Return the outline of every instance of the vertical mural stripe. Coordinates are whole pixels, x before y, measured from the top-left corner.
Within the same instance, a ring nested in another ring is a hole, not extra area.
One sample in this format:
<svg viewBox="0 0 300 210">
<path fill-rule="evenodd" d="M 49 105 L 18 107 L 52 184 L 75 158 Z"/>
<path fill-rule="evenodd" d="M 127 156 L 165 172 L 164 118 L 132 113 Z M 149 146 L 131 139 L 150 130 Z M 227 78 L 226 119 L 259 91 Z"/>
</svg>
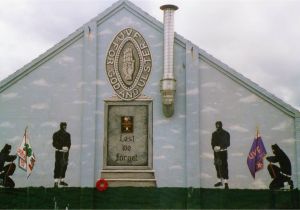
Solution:
<svg viewBox="0 0 300 210">
<path fill-rule="evenodd" d="M 96 83 L 95 85 L 97 70 L 97 55 L 96 51 L 97 43 L 97 34 L 96 36 L 97 29 L 95 21 L 90 23 L 90 24 L 85 26 L 84 31 L 84 46 L 83 59 L 82 86 L 82 125 L 81 148 L 81 178 L 80 176 L 81 187 L 94 186 L 95 176 L 94 178 L 95 154 L 95 135 L 96 127 L 95 122 L 96 100 Z"/>
<path fill-rule="evenodd" d="M 199 127 L 200 129 L 199 120 L 199 116 L 200 112 L 199 107 L 199 103 L 201 103 L 199 100 L 199 74 L 198 70 L 199 62 L 198 56 L 199 52 L 190 42 L 187 42 L 186 47 L 186 165 L 187 187 L 200 187 L 200 160 L 199 153 L 200 155 L 199 135 Z"/>
<path fill-rule="evenodd" d="M 299 190 L 300 184 L 299 182 L 300 178 L 300 157 L 299 153 L 300 149 L 300 114 L 298 111 L 295 115 L 295 139 L 296 143 L 295 154 L 295 159 L 296 163 L 295 164 L 296 168 L 291 170 L 294 171 L 291 173 L 294 173 L 294 177 L 297 179 L 293 182 L 298 184 L 294 184 L 295 186 L 294 185 L 295 189 L 297 186 Z"/>
</svg>

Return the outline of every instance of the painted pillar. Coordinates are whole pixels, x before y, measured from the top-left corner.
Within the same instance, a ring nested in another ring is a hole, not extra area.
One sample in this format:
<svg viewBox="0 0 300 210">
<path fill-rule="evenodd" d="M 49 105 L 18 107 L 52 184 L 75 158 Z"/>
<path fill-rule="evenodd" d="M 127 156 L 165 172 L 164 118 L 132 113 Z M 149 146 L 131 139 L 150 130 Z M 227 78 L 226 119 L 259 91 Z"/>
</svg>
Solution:
<svg viewBox="0 0 300 210">
<path fill-rule="evenodd" d="M 200 142 L 199 138 L 200 122 L 199 115 L 200 117 L 199 103 L 200 105 L 199 96 L 199 50 L 189 42 L 187 42 L 186 47 L 186 163 L 187 169 L 186 173 L 187 177 L 187 187 L 200 187 Z"/>
<path fill-rule="evenodd" d="M 296 146 L 295 151 L 295 159 L 296 163 L 295 164 L 296 168 L 294 169 L 292 169 L 292 172 L 295 176 L 294 184 L 295 189 L 297 186 L 299 190 L 300 186 L 300 182 L 299 184 L 300 178 L 300 114 L 298 111 L 295 115 L 295 142 Z"/>
<path fill-rule="evenodd" d="M 96 89 L 97 67 L 97 26 L 95 21 L 84 27 L 83 65 L 82 80 L 82 123 L 81 152 L 80 156 L 81 160 L 81 166 L 79 166 L 81 171 L 80 186 L 83 187 L 91 187 L 95 186 L 95 175 L 94 171 L 95 167 L 95 146 L 96 136 L 95 138 L 96 130 L 95 120 L 96 102 Z"/>
</svg>

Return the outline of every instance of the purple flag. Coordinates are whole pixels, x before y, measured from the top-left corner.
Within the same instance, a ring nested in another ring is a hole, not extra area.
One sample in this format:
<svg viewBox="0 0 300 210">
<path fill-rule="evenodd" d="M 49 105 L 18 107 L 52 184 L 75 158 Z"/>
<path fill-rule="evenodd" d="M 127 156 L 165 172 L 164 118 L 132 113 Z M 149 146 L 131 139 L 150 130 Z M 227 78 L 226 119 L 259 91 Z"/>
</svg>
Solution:
<svg viewBox="0 0 300 210">
<path fill-rule="evenodd" d="M 248 156 L 247 161 L 248 167 L 254 179 L 255 177 L 255 173 L 261 169 L 262 169 L 264 165 L 263 163 L 263 159 L 266 154 L 267 153 L 265 148 L 261 137 L 257 134 L 256 138 L 254 140 Z"/>
</svg>

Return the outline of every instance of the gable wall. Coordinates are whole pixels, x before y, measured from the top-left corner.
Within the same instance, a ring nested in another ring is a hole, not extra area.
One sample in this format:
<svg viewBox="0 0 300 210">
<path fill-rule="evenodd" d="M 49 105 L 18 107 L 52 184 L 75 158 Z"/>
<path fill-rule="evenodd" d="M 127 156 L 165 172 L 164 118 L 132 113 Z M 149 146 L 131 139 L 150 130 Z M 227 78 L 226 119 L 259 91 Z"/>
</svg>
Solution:
<svg viewBox="0 0 300 210">
<path fill-rule="evenodd" d="M 231 135 L 231 146 L 229 147 L 228 154 L 230 185 L 235 188 L 267 188 L 271 180 L 266 167 L 269 162 L 265 161 L 265 168 L 256 174 L 256 180 L 252 178 L 247 165 L 247 157 L 256 133 L 256 127 L 258 126 L 265 146 L 268 153 L 267 155 L 272 155 L 271 145 L 277 143 L 288 155 L 292 162 L 292 168 L 296 170 L 295 153 L 295 139 L 294 118 L 289 116 L 247 89 L 226 76 L 214 67 L 208 64 L 203 60 L 199 60 L 199 92 L 198 96 L 200 101 L 199 105 L 200 131 L 199 139 L 200 143 L 200 174 L 202 187 L 211 187 L 216 181 L 216 174 L 213 162 L 213 152 L 210 144 L 211 138 L 211 134 L 215 129 L 215 122 L 219 120 L 223 121 L 223 126 Z"/>
<path fill-rule="evenodd" d="M 38 67 L 33 71 L 2 92 L 0 94 L 0 102 L 1 106 L 0 113 L 0 134 L 1 140 L 0 144 L 1 150 L 6 142 L 12 145 L 12 155 L 21 143 L 25 127 L 29 127 L 30 142 L 32 146 L 37 160 L 35 168 L 30 178 L 26 181 L 26 173 L 18 168 L 13 177 L 17 187 L 34 186 L 46 186 L 48 187 L 53 185 L 54 151 L 52 144 L 52 134 L 59 129 L 59 122 L 64 121 L 68 122 L 68 130 L 72 136 L 72 148 L 70 154 L 70 160 L 68 169 L 68 173 L 73 174 L 69 184 L 74 185 L 79 183 L 79 170 L 77 166 L 80 161 L 80 157 L 78 151 L 80 151 L 81 133 L 81 110 L 82 102 L 81 97 L 82 93 L 81 89 L 82 65 L 83 67 L 82 54 L 83 41 L 80 39 L 73 44 Z"/>
<path fill-rule="evenodd" d="M 97 75 L 98 80 L 97 93 L 97 116 L 96 155 L 96 163 L 101 163 L 95 166 L 95 177 L 99 176 L 99 172 L 102 168 L 103 162 L 104 116 L 104 99 L 113 95 L 114 92 L 107 78 L 105 70 L 105 65 L 106 55 L 110 45 L 115 35 L 125 28 L 131 27 L 140 32 L 145 39 L 150 49 L 152 58 L 152 71 L 142 94 L 153 98 L 153 163 L 158 186 L 160 187 L 167 186 L 171 187 L 176 186 L 184 187 L 186 182 L 185 167 L 185 100 L 185 79 L 180 79 L 177 81 L 176 104 L 176 110 L 175 114 L 172 118 L 168 119 L 163 116 L 161 104 L 160 85 L 160 81 L 163 75 L 163 30 L 154 28 L 144 19 L 133 14 L 127 9 L 123 9 L 101 23 L 98 27 L 97 38 L 98 36 L 98 64 Z M 185 78 L 185 49 L 177 44 L 175 46 L 175 54 L 174 63 L 176 77 L 181 78 Z"/>
<path fill-rule="evenodd" d="M 175 109 L 174 115 L 170 118 L 165 118 L 162 112 L 160 89 L 160 81 L 163 75 L 163 30 L 127 6 L 115 9 L 110 15 L 102 17 L 99 22 L 94 19 L 83 27 L 83 37 L 55 56 L 7 89 L 0 93 L 0 133 L 2 145 L 9 142 L 15 149 L 20 143 L 25 126 L 29 125 L 31 141 L 37 160 L 35 168 L 28 182 L 25 182 L 25 172 L 17 170 L 14 179 L 18 187 L 27 186 L 52 186 L 53 182 L 54 156 L 54 150 L 52 146 L 52 134 L 59 128 L 59 122 L 68 121 L 68 129 L 72 137 L 72 145 L 67 173 L 67 181 L 72 186 L 93 187 L 100 174 L 103 164 L 104 118 L 104 100 L 115 94 L 106 76 L 105 67 L 106 54 L 112 41 L 116 34 L 125 28 L 131 27 L 141 33 L 145 39 L 150 49 L 152 57 L 152 71 L 143 92 L 147 96 L 153 98 L 153 164 L 158 187 L 212 187 L 215 182 L 216 174 L 213 163 L 213 154 L 210 144 L 211 134 L 215 129 L 214 125 L 216 120 L 221 120 L 231 135 L 231 145 L 229 149 L 229 166 L 230 186 L 238 188 L 266 188 L 270 180 L 266 170 L 257 173 L 257 178 L 254 183 L 246 164 L 246 159 L 254 138 L 256 126 L 259 126 L 266 149 L 270 153 L 270 145 L 277 142 L 289 156 L 295 169 L 295 139 L 294 118 L 289 116 L 228 77 L 202 59 L 198 59 L 198 50 L 189 42 L 183 44 L 180 40 L 176 40 L 174 50 L 174 69 L 177 82 Z"/>
</svg>

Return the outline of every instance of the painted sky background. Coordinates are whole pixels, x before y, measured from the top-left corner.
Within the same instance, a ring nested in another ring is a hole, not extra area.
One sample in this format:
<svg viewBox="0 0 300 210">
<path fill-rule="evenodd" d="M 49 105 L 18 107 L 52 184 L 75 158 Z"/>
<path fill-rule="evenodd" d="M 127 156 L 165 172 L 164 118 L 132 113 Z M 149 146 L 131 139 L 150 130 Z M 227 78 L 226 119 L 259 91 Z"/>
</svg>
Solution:
<svg viewBox="0 0 300 210">
<path fill-rule="evenodd" d="M 300 110 L 300 69 L 300 43 L 299 39 L 300 35 L 300 1 L 292 0 L 207 0 L 132 0 L 132 2 L 152 16 L 162 22 L 163 16 L 159 7 L 164 4 L 169 3 L 177 5 L 179 9 L 175 15 L 175 31 L 215 57 L 275 95 L 296 108 Z M 0 5 L 0 80 L 5 78 L 43 53 L 117 1 L 109 0 L 67 0 L 63 1 L 53 0 L 1 0 Z"/>
</svg>

